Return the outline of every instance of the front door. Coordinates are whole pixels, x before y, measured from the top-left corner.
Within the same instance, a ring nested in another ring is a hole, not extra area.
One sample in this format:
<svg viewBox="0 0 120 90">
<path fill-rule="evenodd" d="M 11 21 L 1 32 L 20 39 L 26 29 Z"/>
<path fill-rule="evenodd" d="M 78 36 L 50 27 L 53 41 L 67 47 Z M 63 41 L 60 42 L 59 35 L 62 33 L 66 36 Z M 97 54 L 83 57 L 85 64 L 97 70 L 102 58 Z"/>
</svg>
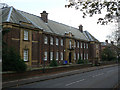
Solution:
<svg viewBox="0 0 120 90">
<path fill-rule="evenodd" d="M 71 63 L 71 51 L 69 54 L 69 63 Z"/>
</svg>

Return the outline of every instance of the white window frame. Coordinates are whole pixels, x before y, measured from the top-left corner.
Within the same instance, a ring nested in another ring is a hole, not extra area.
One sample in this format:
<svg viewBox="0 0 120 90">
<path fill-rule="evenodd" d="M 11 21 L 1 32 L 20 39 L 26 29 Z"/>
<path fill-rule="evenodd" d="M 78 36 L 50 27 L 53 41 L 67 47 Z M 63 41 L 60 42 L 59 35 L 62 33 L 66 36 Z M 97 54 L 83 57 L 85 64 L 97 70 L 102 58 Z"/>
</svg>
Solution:
<svg viewBox="0 0 120 90">
<path fill-rule="evenodd" d="M 81 43 L 81 49 L 82 47 L 82 41 Z"/>
<path fill-rule="evenodd" d="M 46 35 L 44 38 L 44 44 L 47 44 L 48 42 L 48 37 Z"/>
<path fill-rule="evenodd" d="M 24 30 L 24 40 L 28 40 L 28 30 Z"/>
<path fill-rule="evenodd" d="M 60 53 L 56 52 L 56 60 L 58 60 L 59 54 Z"/>
<path fill-rule="evenodd" d="M 58 45 L 59 41 L 58 42 L 58 38 L 56 38 L 56 45 Z"/>
<path fill-rule="evenodd" d="M 53 45 L 53 37 L 50 37 L 50 44 Z"/>
<path fill-rule="evenodd" d="M 44 54 L 44 61 L 47 61 L 47 51 L 45 51 Z"/>
<path fill-rule="evenodd" d="M 77 43 L 77 47 L 79 48 L 79 40 Z"/>
<path fill-rule="evenodd" d="M 24 52 L 24 61 L 28 61 L 29 57 L 28 58 L 28 53 L 29 53 L 27 49 L 25 49 Z"/>
<path fill-rule="evenodd" d="M 74 53 L 74 60 L 76 60 L 76 53 Z"/>
<path fill-rule="evenodd" d="M 61 60 L 63 60 L 63 52 L 61 52 Z"/>
<path fill-rule="evenodd" d="M 61 46 L 63 46 L 63 39 L 61 39 Z"/>
</svg>

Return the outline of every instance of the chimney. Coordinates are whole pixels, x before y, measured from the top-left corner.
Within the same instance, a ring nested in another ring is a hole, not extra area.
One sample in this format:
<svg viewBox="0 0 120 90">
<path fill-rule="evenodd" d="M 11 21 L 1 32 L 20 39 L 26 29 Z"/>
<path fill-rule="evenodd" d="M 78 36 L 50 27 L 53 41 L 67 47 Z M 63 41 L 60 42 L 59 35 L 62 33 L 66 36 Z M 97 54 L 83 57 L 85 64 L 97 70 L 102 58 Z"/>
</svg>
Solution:
<svg viewBox="0 0 120 90">
<path fill-rule="evenodd" d="M 114 43 L 114 41 L 111 41 L 112 46 Z"/>
<path fill-rule="evenodd" d="M 105 40 L 106 43 L 108 43 L 108 40 Z"/>
<path fill-rule="evenodd" d="M 44 12 L 40 13 L 41 15 L 41 19 L 46 23 L 48 23 L 48 13 L 45 12 L 47 11 L 42 11 Z"/>
<path fill-rule="evenodd" d="M 82 34 L 83 32 L 83 26 L 81 24 L 79 27 L 79 30 Z"/>
</svg>

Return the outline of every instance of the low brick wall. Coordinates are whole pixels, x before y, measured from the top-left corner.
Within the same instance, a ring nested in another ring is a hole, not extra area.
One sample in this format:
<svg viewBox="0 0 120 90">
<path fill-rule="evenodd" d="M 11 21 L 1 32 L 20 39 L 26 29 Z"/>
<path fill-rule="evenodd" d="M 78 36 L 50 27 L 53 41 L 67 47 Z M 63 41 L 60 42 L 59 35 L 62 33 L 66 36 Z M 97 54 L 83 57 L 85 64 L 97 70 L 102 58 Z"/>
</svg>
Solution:
<svg viewBox="0 0 120 90">
<path fill-rule="evenodd" d="M 76 64 L 78 65 L 72 65 L 68 66 L 64 65 L 60 67 L 49 68 L 45 68 L 45 73 L 43 73 L 43 69 L 40 69 L 28 71 L 20 73 L 3 73 L 2 76 L 3 82 L 6 81 L 17 80 L 18 79 L 27 78 L 35 76 L 41 76 L 47 74 L 55 73 L 60 72 L 73 70 L 78 69 L 90 67 L 93 65 L 89 64 L 82 65 Z M 107 63 L 103 62 L 105 63 L 101 63 L 101 65 L 106 65 L 113 64 L 116 62 L 108 62 L 110 63 L 106 62 Z"/>
</svg>

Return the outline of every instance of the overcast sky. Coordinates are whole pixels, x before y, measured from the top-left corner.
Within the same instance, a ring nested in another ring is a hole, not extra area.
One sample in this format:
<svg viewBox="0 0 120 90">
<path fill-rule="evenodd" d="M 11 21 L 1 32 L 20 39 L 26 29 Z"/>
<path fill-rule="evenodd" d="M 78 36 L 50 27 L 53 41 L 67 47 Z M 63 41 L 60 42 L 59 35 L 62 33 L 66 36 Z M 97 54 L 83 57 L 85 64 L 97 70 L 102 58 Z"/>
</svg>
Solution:
<svg viewBox="0 0 120 90">
<path fill-rule="evenodd" d="M 87 30 L 89 32 L 100 41 L 102 42 L 105 41 L 107 35 L 111 34 L 111 30 L 114 30 L 114 25 L 112 24 L 105 26 L 96 24 L 98 17 L 103 17 L 103 15 L 96 15 L 92 17 L 88 17 L 84 19 L 82 17 L 82 13 L 78 10 L 73 9 L 75 8 L 65 8 L 65 6 L 68 2 L 68 0 L 0 0 L 1 3 L 5 3 L 9 5 L 9 6 L 13 6 L 14 8 L 27 12 L 35 15 L 40 16 L 40 13 L 44 10 L 49 13 L 48 18 L 48 19 L 56 21 L 60 23 L 61 23 L 72 26 L 73 27 L 78 28 L 78 27 L 81 23 L 83 26 L 83 30 Z"/>
</svg>

